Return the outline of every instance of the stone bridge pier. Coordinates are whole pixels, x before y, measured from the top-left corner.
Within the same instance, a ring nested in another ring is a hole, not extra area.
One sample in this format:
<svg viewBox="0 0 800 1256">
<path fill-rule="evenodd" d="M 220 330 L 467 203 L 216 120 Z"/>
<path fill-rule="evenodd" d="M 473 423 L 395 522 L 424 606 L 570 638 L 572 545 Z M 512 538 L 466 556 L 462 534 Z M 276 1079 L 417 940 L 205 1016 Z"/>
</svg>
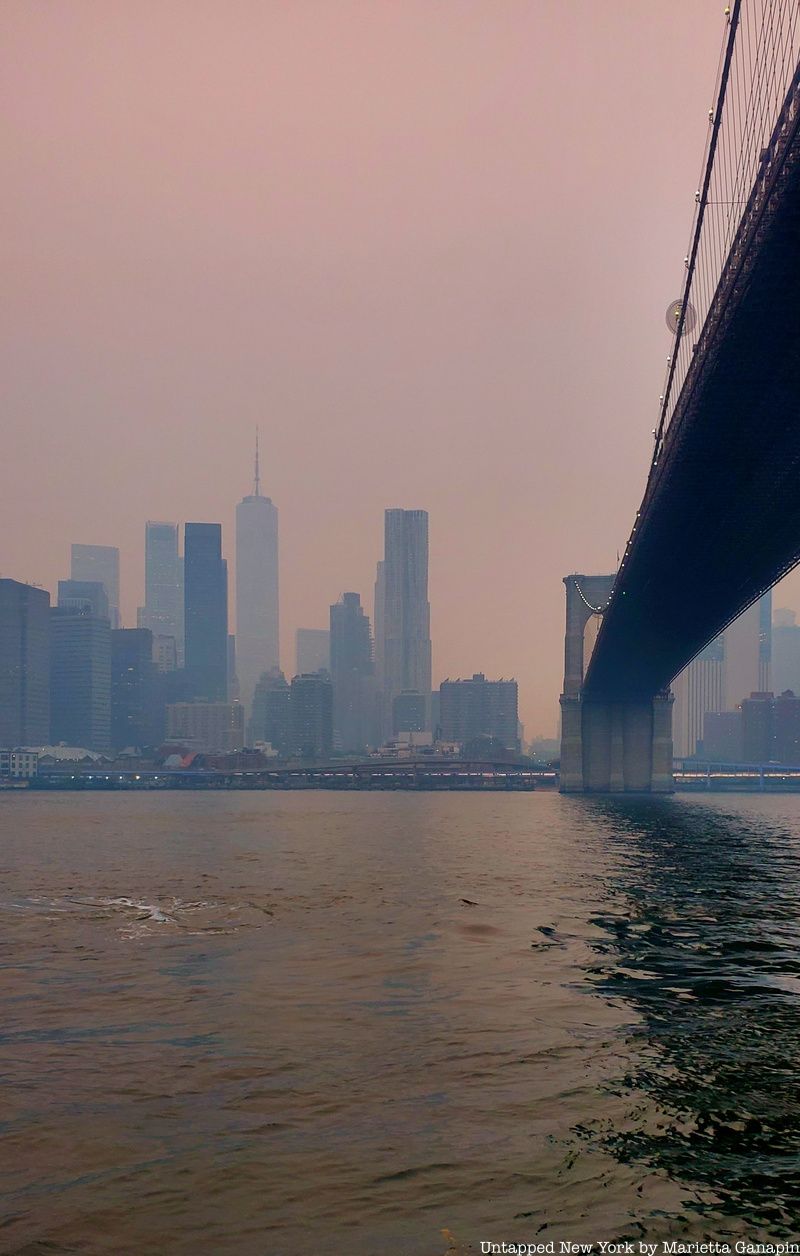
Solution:
<svg viewBox="0 0 800 1256">
<path fill-rule="evenodd" d="M 565 669 L 561 708 L 561 754 L 560 787 L 562 793 L 623 793 L 628 792 L 669 793 L 673 791 L 672 730 L 672 694 L 663 694 L 641 701 L 598 699 L 583 696 L 583 681 L 605 607 L 614 582 L 614 575 L 590 576 L 575 574 L 565 577 L 566 597 Z"/>
</svg>

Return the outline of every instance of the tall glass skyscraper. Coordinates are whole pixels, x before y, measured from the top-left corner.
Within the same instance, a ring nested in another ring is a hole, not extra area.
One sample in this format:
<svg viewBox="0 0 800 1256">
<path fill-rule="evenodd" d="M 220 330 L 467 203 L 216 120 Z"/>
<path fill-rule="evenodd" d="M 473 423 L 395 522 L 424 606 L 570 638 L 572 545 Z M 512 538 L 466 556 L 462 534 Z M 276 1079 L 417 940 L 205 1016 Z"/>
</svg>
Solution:
<svg viewBox="0 0 800 1256">
<path fill-rule="evenodd" d="M 359 593 L 345 591 L 337 603 L 330 606 L 330 672 L 333 684 L 334 740 L 336 747 L 345 751 L 362 751 L 373 738 L 374 683 L 372 642 L 369 619 L 362 609 Z"/>
<path fill-rule="evenodd" d="M 50 608 L 50 649 L 51 653 L 50 684 L 51 741 L 102 752 L 109 750 L 111 745 L 111 630 L 108 619 L 91 614 L 91 608 L 71 607 Z"/>
<path fill-rule="evenodd" d="M 50 597 L 46 591 L 8 578 L 0 578 L 0 746 L 9 748 L 47 744 L 50 739 Z"/>
<path fill-rule="evenodd" d="M 73 544 L 71 548 L 71 580 L 76 581 L 99 582 L 103 584 L 108 601 L 111 628 L 120 628 L 120 563 L 119 548 L 110 546 Z"/>
<path fill-rule="evenodd" d="M 424 696 L 427 724 L 429 728 L 431 680 L 430 608 L 428 598 L 428 513 L 423 510 L 387 509 L 385 513 L 385 538 L 383 566 L 376 584 L 381 603 L 375 607 L 375 623 L 380 626 L 382 639 L 376 652 L 381 672 L 378 679 L 382 694 L 383 736 L 391 732 L 391 716 L 393 701 L 400 693 L 415 692 Z"/>
<path fill-rule="evenodd" d="M 179 666 L 183 658 L 183 576 L 182 561 L 179 556 L 178 527 L 175 523 L 147 521 L 145 532 L 145 602 L 138 619 L 139 627 L 149 629 L 155 639 L 162 637 L 174 638 L 176 658 Z"/>
<path fill-rule="evenodd" d="M 184 553 L 185 635 L 185 663 L 189 689 L 193 697 L 222 702 L 227 700 L 228 642 L 227 609 L 227 566 L 222 557 L 222 529 L 220 524 L 202 523 L 186 523 L 185 528 Z"/>
<path fill-rule="evenodd" d="M 257 441 L 253 493 L 244 497 L 238 504 L 236 512 L 236 665 L 241 701 L 249 713 L 256 686 L 262 674 L 279 667 L 279 597 L 278 510 L 269 497 L 261 495 L 258 446 Z"/>
</svg>

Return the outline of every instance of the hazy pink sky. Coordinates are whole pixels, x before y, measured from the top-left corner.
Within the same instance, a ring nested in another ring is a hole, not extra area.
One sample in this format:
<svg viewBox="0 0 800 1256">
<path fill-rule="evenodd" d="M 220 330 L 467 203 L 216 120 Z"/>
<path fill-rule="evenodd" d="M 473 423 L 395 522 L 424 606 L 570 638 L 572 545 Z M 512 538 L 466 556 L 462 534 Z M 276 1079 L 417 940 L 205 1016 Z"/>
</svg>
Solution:
<svg viewBox="0 0 800 1256">
<path fill-rule="evenodd" d="M 430 510 L 433 676 L 517 676 L 527 734 L 555 732 L 562 666 L 563 574 L 612 570 L 641 496 L 669 340 L 663 315 L 679 288 L 724 21 L 722 0 L 480 0 L 5 0 L 0 10 L 2 146 L 3 355 L 0 523 L 2 574 L 55 587 L 75 541 L 121 546 L 124 621 L 132 625 L 143 590 L 144 520 L 222 520 L 226 553 L 232 559 L 234 503 L 250 488 L 254 426 L 261 424 L 263 484 L 281 511 L 282 663 L 292 670 L 296 626 L 327 626 L 328 606 L 346 589 L 358 590 L 369 609 L 386 505 Z"/>
</svg>

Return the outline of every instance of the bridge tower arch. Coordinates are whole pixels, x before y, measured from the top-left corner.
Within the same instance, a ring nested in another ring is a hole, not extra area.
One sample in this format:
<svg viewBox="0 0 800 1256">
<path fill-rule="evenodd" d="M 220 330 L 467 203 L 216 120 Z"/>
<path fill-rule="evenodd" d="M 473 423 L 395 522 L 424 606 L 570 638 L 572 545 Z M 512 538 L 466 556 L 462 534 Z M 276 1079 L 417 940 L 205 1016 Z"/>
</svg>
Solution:
<svg viewBox="0 0 800 1256">
<path fill-rule="evenodd" d="M 564 578 L 566 595 L 565 669 L 561 706 L 561 753 L 560 786 L 562 793 L 623 793 L 627 792 L 672 793 L 672 694 L 663 694 L 640 700 L 588 697 L 583 694 L 583 683 L 594 643 L 594 629 L 610 598 L 615 579 L 613 575 L 589 576 L 573 574 Z"/>
<path fill-rule="evenodd" d="M 566 612 L 564 694 L 577 696 L 580 692 L 596 634 L 593 630 L 595 622 L 601 615 L 612 591 L 615 575 L 589 575 L 573 574 L 565 577 L 563 581 L 566 591 Z"/>
</svg>

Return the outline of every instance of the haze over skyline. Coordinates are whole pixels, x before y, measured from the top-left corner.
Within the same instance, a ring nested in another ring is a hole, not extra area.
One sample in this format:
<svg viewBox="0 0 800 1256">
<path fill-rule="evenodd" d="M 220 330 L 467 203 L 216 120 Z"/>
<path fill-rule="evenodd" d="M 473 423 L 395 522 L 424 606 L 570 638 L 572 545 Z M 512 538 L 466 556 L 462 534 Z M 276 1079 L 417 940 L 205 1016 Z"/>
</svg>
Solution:
<svg viewBox="0 0 800 1256">
<path fill-rule="evenodd" d="M 123 619 L 130 626 L 142 601 L 145 520 L 220 521 L 233 575 L 235 507 L 251 489 L 254 430 L 260 425 L 262 490 L 280 509 L 282 665 L 290 671 L 295 627 L 326 627 L 329 606 L 346 590 L 358 590 L 369 613 L 387 506 L 429 511 L 433 676 L 515 676 L 527 735 L 555 732 L 563 658 L 563 575 L 614 570 L 642 493 L 669 339 L 663 316 L 679 287 L 724 20 L 720 0 L 682 0 L 667 7 L 541 0 L 284 3 L 24 3 L 11 0 L 0 10 L 4 251 L 3 456 L 0 466 L 0 573 L 51 588 L 68 574 L 71 542 L 120 546 Z"/>
</svg>

